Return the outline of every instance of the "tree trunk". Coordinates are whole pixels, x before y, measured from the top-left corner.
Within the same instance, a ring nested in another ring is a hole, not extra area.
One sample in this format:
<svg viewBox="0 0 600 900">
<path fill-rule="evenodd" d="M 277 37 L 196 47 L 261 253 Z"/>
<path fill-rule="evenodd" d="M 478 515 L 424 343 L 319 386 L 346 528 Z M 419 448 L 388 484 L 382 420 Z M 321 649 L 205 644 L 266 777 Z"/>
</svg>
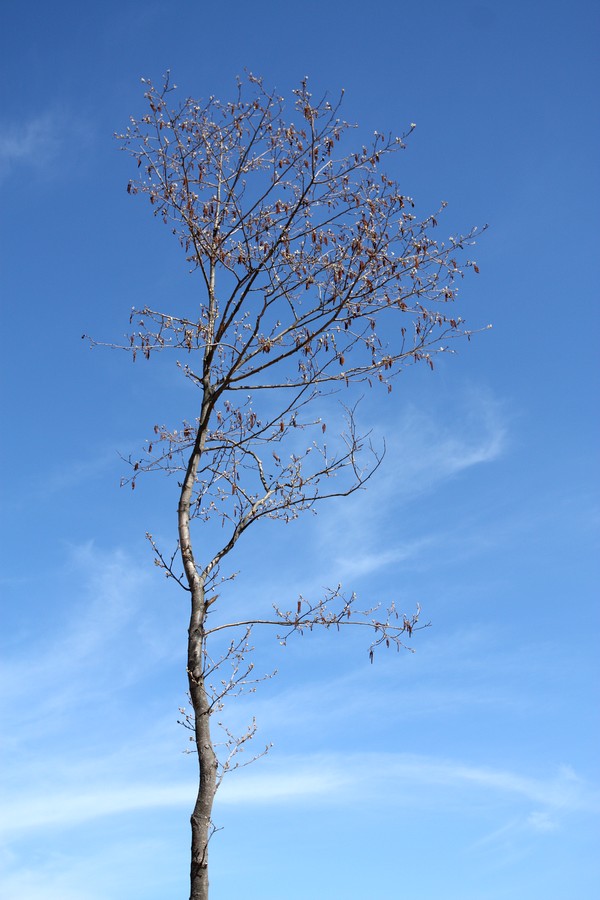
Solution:
<svg viewBox="0 0 600 900">
<path fill-rule="evenodd" d="M 199 788 L 191 820 L 192 841 L 191 845 L 190 900 L 208 900 L 209 892 L 208 867 L 208 846 L 211 830 L 211 816 L 216 787 L 217 763 L 210 735 L 209 716 L 207 709 L 206 695 L 203 684 L 190 688 L 196 717 L 196 739 L 199 768 Z M 199 711 L 203 705 L 205 712 Z"/>
<path fill-rule="evenodd" d="M 208 869 L 208 847 L 212 826 L 211 820 L 212 808 L 217 787 L 217 760 L 210 733 L 210 716 L 212 711 L 205 683 L 205 627 L 207 608 L 204 587 L 204 578 L 199 575 L 193 552 L 190 531 L 190 507 L 199 461 L 203 450 L 206 434 L 206 423 L 210 414 L 210 390 L 206 383 L 199 426 L 194 447 L 190 455 L 187 469 L 181 492 L 178 510 L 178 525 L 181 555 L 185 573 L 191 593 L 191 611 L 188 635 L 188 653 L 187 666 L 189 691 L 195 718 L 195 740 L 198 757 L 199 773 L 199 786 L 191 821 L 192 840 L 191 845 L 190 900 L 208 900 L 209 892 Z"/>
<path fill-rule="evenodd" d="M 199 597 L 193 595 L 188 648 L 188 674 L 190 694 L 195 716 L 195 737 L 199 768 L 199 784 L 197 797 L 191 819 L 192 841 L 191 845 L 190 900 L 208 900 L 209 892 L 208 869 L 208 846 L 212 826 L 211 822 L 212 808 L 217 786 L 217 763 L 210 732 L 210 705 L 206 690 L 203 671 L 204 629 L 204 599 L 202 590 Z M 201 603 L 201 613 L 198 607 Z"/>
</svg>

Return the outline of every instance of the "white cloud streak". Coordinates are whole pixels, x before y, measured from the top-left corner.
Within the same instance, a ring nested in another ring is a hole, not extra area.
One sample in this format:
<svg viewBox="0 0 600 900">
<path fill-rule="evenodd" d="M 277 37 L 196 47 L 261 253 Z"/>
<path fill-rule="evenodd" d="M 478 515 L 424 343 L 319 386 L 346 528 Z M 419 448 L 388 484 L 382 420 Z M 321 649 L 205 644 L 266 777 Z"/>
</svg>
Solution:
<svg viewBox="0 0 600 900">
<path fill-rule="evenodd" d="M 140 784 L 96 785 L 93 789 L 79 790 L 79 785 L 64 786 L 61 790 L 48 792 L 43 796 L 35 795 L 4 805 L 0 820 L 0 834 L 15 836 L 24 831 L 62 827 L 74 827 L 103 817 L 152 809 L 156 810 L 167 807 L 188 807 L 195 792 L 194 782 L 185 783 L 173 785 Z"/>
<path fill-rule="evenodd" d="M 68 579 L 72 601 L 60 611 L 64 621 L 56 623 L 54 634 L 34 632 L 33 638 L 10 660 L 3 662 L 1 669 L 1 682 L 5 687 L 4 700 L 14 700 L 16 694 L 35 693 L 33 684 L 66 685 L 69 681 L 69 673 L 85 670 L 89 673 L 101 663 L 100 650 L 129 623 L 141 601 L 142 592 L 149 576 L 121 552 L 102 553 L 90 542 L 72 548 L 69 562 L 61 576 Z"/>
<path fill-rule="evenodd" d="M 511 771 L 418 755 L 383 753 L 329 754 L 280 758 L 230 776 L 219 790 L 217 802 L 228 805 L 271 805 L 309 802 L 313 806 L 321 804 L 354 804 L 357 790 L 365 802 L 420 807 L 432 803 L 441 808 L 475 801 L 489 804 L 525 801 L 538 807 L 529 813 L 527 821 L 532 830 L 546 832 L 556 828 L 556 817 L 563 812 L 600 812 L 600 793 L 585 783 L 569 769 L 561 769 L 550 777 L 534 777 Z M 18 800 L 4 804 L 0 819 L 0 832 L 5 838 L 16 837 L 24 831 L 76 826 L 102 817 L 162 808 L 189 808 L 195 795 L 196 785 L 191 779 L 170 784 L 146 782 L 87 784 L 84 791 L 79 784 L 65 784 L 58 790 L 49 790 L 45 794 L 21 792 Z"/>
<path fill-rule="evenodd" d="M 55 157 L 60 147 L 60 124 L 56 114 L 48 111 L 17 124 L 3 124 L 0 128 L 0 178 L 7 177 L 18 166 L 32 166 L 37 168 Z"/>
<path fill-rule="evenodd" d="M 505 451 L 508 444 L 508 424 L 500 403 L 486 391 L 470 389 L 449 408 L 441 407 L 438 414 L 410 405 L 404 409 L 396 421 L 373 422 L 373 432 L 384 432 L 387 450 L 384 465 L 365 491 L 343 500 L 343 506 L 333 504 L 319 511 L 319 526 L 321 540 L 340 580 L 370 575 L 391 565 L 415 560 L 444 541 L 444 536 L 433 532 L 403 540 L 398 521 L 390 522 L 389 517 L 393 510 L 395 518 L 405 509 L 471 468 L 496 461 Z M 340 521 L 344 530 L 340 534 Z"/>
<path fill-rule="evenodd" d="M 142 721 L 149 735 L 165 713 L 161 707 L 148 728 L 141 704 L 128 702 L 129 693 L 140 694 L 137 685 L 151 681 L 154 693 L 158 673 L 170 675 L 178 659 L 180 623 L 175 609 L 154 601 L 163 586 L 152 570 L 122 551 L 102 552 L 92 542 L 71 548 L 68 561 L 44 582 L 44 596 L 54 607 L 57 597 L 69 597 L 55 617 L 42 612 L 42 623 L 29 608 L 0 661 L 0 715 L 12 725 L 0 733 L 0 751 L 5 758 L 4 771 L 14 780 L 28 777 L 28 770 L 38 771 L 55 782 L 64 762 L 62 751 L 66 744 L 82 755 L 102 746 L 108 754 L 116 744 L 123 744 L 123 729 Z M 181 696 L 171 696 L 169 707 L 173 712 L 183 696 L 183 674 Z M 25 587 L 25 595 L 37 589 L 39 578 Z M 46 746 L 41 755 L 40 741 Z"/>
<path fill-rule="evenodd" d="M 368 753 L 347 755 L 333 754 L 288 759 L 268 767 L 269 771 L 255 772 L 225 784 L 220 799 L 224 802 L 275 802 L 308 796 L 353 801 L 358 788 L 363 796 L 378 797 L 379 802 L 397 802 L 403 798 L 409 802 L 421 803 L 428 789 L 435 789 L 436 803 L 443 803 L 443 790 L 447 792 L 446 800 L 457 793 L 464 798 L 465 793 L 483 794 L 491 798 L 513 796 L 556 810 L 600 812 L 600 792 L 591 789 L 568 768 L 561 768 L 555 775 L 546 778 L 526 776 L 511 771 L 410 754 Z M 537 817 L 534 824 L 542 824 L 542 818 Z M 286 772 L 276 771 L 285 764 Z"/>
</svg>

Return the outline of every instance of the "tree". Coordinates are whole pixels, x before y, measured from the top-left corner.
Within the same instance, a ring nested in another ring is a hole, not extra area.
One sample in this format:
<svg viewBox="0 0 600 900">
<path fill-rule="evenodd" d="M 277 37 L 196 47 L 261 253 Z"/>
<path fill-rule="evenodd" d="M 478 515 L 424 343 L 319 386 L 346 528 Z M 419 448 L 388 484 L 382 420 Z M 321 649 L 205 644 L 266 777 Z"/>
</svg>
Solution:
<svg viewBox="0 0 600 900">
<path fill-rule="evenodd" d="M 208 898 L 208 854 L 214 796 L 224 773 L 239 765 L 238 752 L 254 732 L 253 724 L 244 736 L 227 735 L 224 755 L 219 755 L 211 731 L 211 717 L 226 699 L 253 684 L 249 639 L 253 627 L 274 627 L 282 643 L 292 634 L 316 628 L 363 627 L 371 632 L 370 657 L 379 645 L 400 647 L 418 626 L 418 615 L 399 615 L 395 608 L 358 610 L 356 597 L 338 587 L 313 600 L 300 599 L 265 618 L 250 610 L 240 622 L 225 619 L 217 601 L 221 585 L 235 576 L 222 568 L 247 528 L 265 518 L 288 522 L 326 498 L 346 496 L 366 485 L 384 456 L 358 428 L 356 390 L 391 389 L 391 382 L 408 364 L 423 362 L 432 368 L 435 355 L 450 350 L 452 339 L 470 334 L 452 310 L 457 280 L 475 263 L 463 257 L 476 232 L 438 244 L 432 236 L 437 216 L 417 219 L 413 202 L 382 169 L 383 162 L 405 146 L 404 140 L 375 132 L 370 144 L 352 152 L 347 148 L 350 126 L 339 117 L 340 102 L 314 101 L 304 80 L 296 91 L 288 119 L 282 98 L 266 90 L 260 79 L 248 74 L 231 102 L 185 100 L 174 104 L 169 76 L 159 90 L 146 80 L 148 111 L 117 138 L 136 161 L 140 173 L 126 186 L 130 194 L 143 194 L 179 241 L 200 289 L 196 308 L 133 309 L 131 317 L 133 332 L 122 348 L 135 356 L 175 350 L 182 373 L 198 390 L 196 407 L 177 429 L 159 425 L 125 481 L 134 488 L 141 472 L 177 473 L 179 493 L 176 548 L 165 555 L 149 534 L 157 565 L 191 597 L 187 666 L 191 712 L 181 720 L 192 730 L 199 761 L 198 795 L 191 817 L 191 899 Z M 342 395 L 346 426 L 327 446 L 323 409 Z M 205 542 L 197 544 L 195 527 L 220 519 L 224 538 L 207 552 Z M 224 632 L 232 636 L 226 645 L 218 643 Z"/>
</svg>

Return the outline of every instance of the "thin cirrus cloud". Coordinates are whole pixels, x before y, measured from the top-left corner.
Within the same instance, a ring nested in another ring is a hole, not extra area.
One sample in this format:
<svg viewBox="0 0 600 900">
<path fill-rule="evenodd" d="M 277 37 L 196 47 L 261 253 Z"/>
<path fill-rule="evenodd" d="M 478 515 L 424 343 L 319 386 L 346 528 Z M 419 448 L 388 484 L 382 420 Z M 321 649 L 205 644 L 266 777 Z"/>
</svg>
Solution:
<svg viewBox="0 0 600 900">
<path fill-rule="evenodd" d="M 97 819 L 142 810 L 189 806 L 195 793 L 194 782 L 170 785 L 161 785 L 150 783 L 102 785 L 84 789 L 80 784 L 66 785 L 59 790 L 27 798 L 22 794 L 17 802 L 5 804 L 0 821 L 0 835 L 16 837 L 24 831 L 62 827 L 73 827 Z"/>
<path fill-rule="evenodd" d="M 32 633 L 23 628 L 5 649 L 0 666 L 0 705 L 16 726 L 0 736 L 0 747 L 15 754 L 14 764 L 18 764 L 21 748 L 32 747 L 31 741 L 45 734 L 70 742 L 81 733 L 82 720 L 93 719 L 100 709 L 107 720 L 105 729 L 110 730 L 111 710 L 119 711 L 119 704 L 109 698 L 123 697 L 126 691 L 145 677 L 149 666 L 155 671 L 169 663 L 172 648 L 171 633 L 175 626 L 170 622 L 155 623 L 161 608 L 153 604 L 153 592 L 157 585 L 152 573 L 121 550 L 102 551 L 91 542 L 72 547 L 65 562 L 46 577 L 46 596 L 50 598 L 68 591 L 71 599 L 58 616 L 44 617 L 43 627 Z M 161 637 L 160 643 L 155 637 L 158 630 Z"/>
<path fill-rule="evenodd" d="M 15 668 L 9 682 L 21 689 L 38 680 L 57 682 L 83 665 L 89 670 L 102 664 L 100 652 L 132 619 L 141 602 L 143 591 L 147 588 L 148 574 L 122 551 L 102 552 L 91 542 L 70 547 L 67 559 L 55 576 L 55 584 L 47 577 L 47 589 L 61 591 L 61 581 L 66 580 L 69 585 L 72 602 L 63 612 L 63 621 L 53 621 L 54 628 L 39 635 L 39 646 L 35 639 L 25 642 L 20 652 L 18 643 L 11 659 L 5 658 L 3 665 Z"/>
<path fill-rule="evenodd" d="M 519 816 L 514 816 L 507 822 L 473 842 L 470 849 L 474 851 L 489 850 L 497 855 L 499 847 L 509 851 L 516 841 L 522 842 L 527 834 L 547 834 L 560 830 L 560 817 L 554 809 L 537 809 Z"/>
<path fill-rule="evenodd" d="M 469 390 L 462 399 L 438 414 L 409 405 L 395 423 L 385 425 L 385 435 L 387 450 L 384 465 L 367 487 L 367 492 L 359 492 L 344 500 L 344 507 L 326 507 L 320 513 L 319 531 L 321 543 L 327 547 L 328 560 L 334 559 L 339 579 L 367 575 L 393 564 L 413 560 L 448 539 L 446 535 L 430 533 L 400 541 L 396 529 L 390 531 L 385 512 L 408 505 L 418 497 L 430 494 L 468 469 L 497 461 L 506 450 L 509 441 L 507 419 L 500 402 L 486 391 Z M 339 522 L 344 517 L 343 541 L 340 545 Z M 385 550 L 381 549 L 381 528 L 385 529 Z"/>
<path fill-rule="evenodd" d="M 528 834 L 542 837 L 559 829 L 567 817 L 582 815 L 598 817 L 600 813 L 600 791 L 582 780 L 568 767 L 562 767 L 549 775 L 532 775 L 454 760 L 411 754 L 377 753 L 343 754 L 331 753 L 312 757 L 288 758 L 224 784 L 218 799 L 225 804 L 290 804 L 308 802 L 313 805 L 353 805 L 357 794 L 373 808 L 379 808 L 383 816 L 386 809 L 414 810 L 415 814 L 431 809 L 448 814 L 466 805 L 481 812 L 482 830 L 491 816 L 499 820 L 509 815 L 510 822 L 483 836 L 471 849 L 486 845 L 491 848 L 514 840 L 515 836 Z"/>
<path fill-rule="evenodd" d="M 4 120 L 0 122 L 0 181 L 15 177 L 21 172 L 36 176 L 42 175 L 45 182 L 72 176 L 93 151 L 92 146 L 97 135 L 95 128 L 85 116 L 74 115 L 59 104 L 54 105 L 26 118 L 10 121 Z"/>
<path fill-rule="evenodd" d="M 583 812 L 596 814 L 600 813 L 600 793 L 581 780 L 570 768 L 564 767 L 548 777 L 534 777 L 516 772 L 432 757 L 408 754 L 380 753 L 332 754 L 277 758 L 229 777 L 219 790 L 218 802 L 229 806 L 290 804 L 296 802 L 352 804 L 358 789 L 363 799 L 385 805 L 453 807 L 467 801 L 476 801 L 489 807 L 525 804 L 531 805 L 523 821 L 534 831 L 543 832 L 555 830 L 560 814 Z M 78 783 L 63 785 L 59 790 L 28 797 L 22 793 L 16 802 L 5 804 L 0 821 L 0 831 L 6 839 L 28 830 L 76 826 L 95 819 L 143 810 L 189 807 L 196 790 L 192 779 L 169 784 L 139 781 L 125 784 L 87 784 L 84 791 Z"/>
<path fill-rule="evenodd" d="M 11 174 L 16 167 L 22 166 L 39 167 L 55 157 L 59 150 L 61 144 L 59 122 L 56 114 L 48 111 L 21 122 L 5 125 L 2 129 L 0 135 L 0 178 L 4 178 Z"/>
<path fill-rule="evenodd" d="M 417 557 L 435 543 L 435 539 L 432 535 L 420 539 L 405 541 L 400 545 L 383 551 L 374 550 L 361 553 L 354 553 L 349 556 L 342 555 L 335 557 L 336 576 L 343 580 L 362 577 L 391 565 L 406 562 Z"/>
<path fill-rule="evenodd" d="M 508 441 L 508 427 L 505 415 L 498 400 L 486 391 L 470 389 L 461 400 L 445 410 L 428 412 L 413 406 L 408 407 L 387 435 L 388 455 L 393 461 L 386 478 L 386 486 L 402 497 L 408 497 L 429 491 L 443 481 L 477 465 L 493 462 L 505 451 Z"/>
</svg>

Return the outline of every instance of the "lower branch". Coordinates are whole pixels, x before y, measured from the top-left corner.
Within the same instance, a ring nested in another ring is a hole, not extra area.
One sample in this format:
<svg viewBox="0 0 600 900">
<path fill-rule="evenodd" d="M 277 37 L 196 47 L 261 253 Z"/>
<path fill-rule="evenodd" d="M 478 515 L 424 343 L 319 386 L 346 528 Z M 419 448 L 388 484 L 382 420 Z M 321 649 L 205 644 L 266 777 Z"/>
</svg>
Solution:
<svg viewBox="0 0 600 900">
<path fill-rule="evenodd" d="M 344 597 L 340 584 L 337 588 L 328 590 L 325 597 L 315 603 L 307 601 L 301 596 L 297 602 L 296 610 L 283 611 L 274 605 L 275 618 L 244 620 L 222 624 L 207 630 L 206 635 L 214 634 L 220 631 L 233 628 L 250 628 L 257 625 L 284 627 L 284 631 L 276 636 L 283 646 L 292 634 L 312 630 L 317 627 L 336 628 L 359 627 L 369 629 L 374 636 L 369 647 L 369 656 L 372 663 L 375 649 L 383 645 L 388 648 L 394 645 L 398 651 L 401 647 L 413 651 L 403 640 L 404 636 L 411 637 L 414 631 L 429 627 L 430 623 L 419 624 L 421 609 L 417 603 L 416 612 L 411 617 L 398 613 L 393 602 L 383 615 L 379 614 L 380 606 L 364 610 L 356 610 L 356 595 L 352 594 L 348 599 Z"/>
</svg>

